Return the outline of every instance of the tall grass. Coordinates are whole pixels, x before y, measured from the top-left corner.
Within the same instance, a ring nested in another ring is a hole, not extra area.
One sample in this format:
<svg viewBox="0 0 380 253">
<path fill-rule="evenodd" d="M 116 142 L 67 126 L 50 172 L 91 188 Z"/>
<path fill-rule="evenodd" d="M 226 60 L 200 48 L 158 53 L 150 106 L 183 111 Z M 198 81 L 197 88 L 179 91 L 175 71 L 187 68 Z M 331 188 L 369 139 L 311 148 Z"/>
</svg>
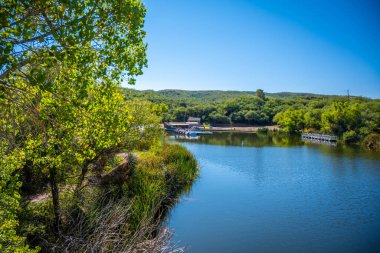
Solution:
<svg viewBox="0 0 380 253">
<path fill-rule="evenodd" d="M 157 217 L 165 213 L 165 208 L 168 208 L 175 201 L 178 196 L 189 189 L 198 175 L 198 169 L 196 160 L 190 152 L 185 148 L 177 144 L 165 144 L 158 150 L 139 154 L 140 158 L 135 170 L 131 179 L 131 183 L 126 185 L 128 194 L 134 197 L 134 203 L 132 206 L 133 225 L 137 225 L 139 221 L 149 216 L 153 215 Z M 161 207 L 157 210 L 154 208 L 158 206 Z"/>
<path fill-rule="evenodd" d="M 170 246 L 171 233 L 168 229 L 160 227 L 160 222 L 167 210 L 180 194 L 189 189 L 198 175 L 198 170 L 196 161 L 190 152 L 180 145 L 164 144 L 150 151 L 137 153 L 137 161 L 130 164 L 131 173 L 128 179 L 121 185 L 94 186 L 90 185 L 81 189 L 80 199 L 76 198 L 74 193 L 69 191 L 62 193 L 62 229 L 60 234 L 56 236 L 49 232 L 53 218 L 51 214 L 51 201 L 29 204 L 27 216 L 23 218 L 23 232 L 29 239 L 31 244 L 41 246 L 43 252 L 169 252 L 173 250 Z M 175 252 L 181 252 L 180 248 Z"/>
</svg>

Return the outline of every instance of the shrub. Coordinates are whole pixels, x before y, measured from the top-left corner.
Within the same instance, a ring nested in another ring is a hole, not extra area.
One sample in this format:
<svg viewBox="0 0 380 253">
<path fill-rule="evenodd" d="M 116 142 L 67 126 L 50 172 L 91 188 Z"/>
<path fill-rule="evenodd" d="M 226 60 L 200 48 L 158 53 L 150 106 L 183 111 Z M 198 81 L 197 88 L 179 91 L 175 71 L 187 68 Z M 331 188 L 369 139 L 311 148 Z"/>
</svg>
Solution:
<svg viewBox="0 0 380 253">
<path fill-rule="evenodd" d="M 269 130 L 268 128 L 258 128 L 257 132 L 259 133 L 266 134 L 270 131 Z"/>
<path fill-rule="evenodd" d="M 62 225 L 58 235 L 52 233 L 53 214 L 51 201 L 50 197 L 38 202 L 27 203 L 21 218 L 21 232 L 32 246 L 40 245 L 43 252 L 53 248 L 58 252 L 168 252 L 171 247 L 169 241 L 171 234 L 167 229 L 163 229 L 159 226 L 163 216 L 167 213 L 168 207 L 176 201 L 178 195 L 190 188 L 198 173 L 196 161 L 190 152 L 180 145 L 162 144 L 149 151 L 141 152 L 136 155 L 137 159 L 130 167 L 130 173 L 123 184 L 85 184 L 80 190 L 80 194 L 74 194 L 74 188 L 69 185 L 65 186 L 65 190 L 60 192 Z M 106 169 L 109 176 L 119 165 L 116 158 L 108 163 L 114 167 Z M 89 175 L 88 179 L 95 176 Z"/>
<path fill-rule="evenodd" d="M 349 131 L 344 132 L 343 137 L 343 141 L 348 144 L 351 143 L 357 143 L 360 139 L 359 135 L 354 131 L 353 130 L 349 130 Z"/>
<path fill-rule="evenodd" d="M 370 149 L 377 150 L 375 149 L 380 149 L 380 134 L 370 134 L 364 138 L 363 142 L 364 146 Z"/>
</svg>

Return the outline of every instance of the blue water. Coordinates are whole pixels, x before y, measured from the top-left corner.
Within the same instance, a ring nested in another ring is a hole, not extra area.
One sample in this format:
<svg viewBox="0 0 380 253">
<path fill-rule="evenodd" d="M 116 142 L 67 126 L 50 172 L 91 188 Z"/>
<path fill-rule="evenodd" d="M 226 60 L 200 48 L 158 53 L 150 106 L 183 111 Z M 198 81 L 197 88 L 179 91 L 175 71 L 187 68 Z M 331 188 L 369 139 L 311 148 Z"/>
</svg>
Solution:
<svg viewBox="0 0 380 253">
<path fill-rule="evenodd" d="M 299 141 L 293 145 L 289 141 L 284 145 L 266 140 L 265 144 L 255 145 L 255 137 L 230 134 L 220 134 L 195 140 L 181 141 L 196 157 L 200 166 L 200 176 L 191 189 L 172 210 L 168 218 L 167 224 L 174 232 L 173 240 L 179 246 L 186 246 L 189 252 L 373 252 L 380 252 L 380 153 L 320 145 L 307 145 Z M 205 144 L 218 140 L 229 140 L 216 145 Z M 240 146 L 233 145 L 240 142 Z"/>
</svg>

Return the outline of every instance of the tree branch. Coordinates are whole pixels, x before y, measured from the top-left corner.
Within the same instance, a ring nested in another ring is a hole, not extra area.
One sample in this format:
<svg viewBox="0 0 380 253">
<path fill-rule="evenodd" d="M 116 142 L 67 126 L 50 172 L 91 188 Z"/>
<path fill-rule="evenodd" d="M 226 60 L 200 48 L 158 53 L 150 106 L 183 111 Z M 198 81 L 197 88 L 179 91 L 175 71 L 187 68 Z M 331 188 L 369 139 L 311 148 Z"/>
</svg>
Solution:
<svg viewBox="0 0 380 253">
<path fill-rule="evenodd" d="M 8 77 L 12 71 L 16 70 L 17 69 L 21 68 L 30 62 L 31 59 L 30 58 L 26 59 L 25 60 L 18 63 L 16 67 L 10 68 L 4 71 L 3 74 L 0 75 L 0 80 L 1 82 L 5 82 L 5 80 L 4 79 Z"/>
</svg>

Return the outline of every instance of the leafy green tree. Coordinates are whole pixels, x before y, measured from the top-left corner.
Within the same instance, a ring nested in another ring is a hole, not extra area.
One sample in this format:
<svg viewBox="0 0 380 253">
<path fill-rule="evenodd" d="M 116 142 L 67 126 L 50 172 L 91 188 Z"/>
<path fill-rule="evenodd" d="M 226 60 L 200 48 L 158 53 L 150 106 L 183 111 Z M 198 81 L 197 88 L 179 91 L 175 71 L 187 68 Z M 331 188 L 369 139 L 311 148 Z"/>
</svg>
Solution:
<svg viewBox="0 0 380 253">
<path fill-rule="evenodd" d="M 343 102 L 335 102 L 327 107 L 325 107 L 323 112 L 321 116 L 322 124 L 322 129 L 327 132 L 331 132 L 340 135 L 349 130 L 353 130 L 360 127 L 362 122 L 360 109 L 359 108 L 359 104 L 355 103 Z"/>
<path fill-rule="evenodd" d="M 231 121 L 235 123 L 241 123 L 245 122 L 246 118 L 245 116 L 247 112 L 248 111 L 242 110 L 232 113 L 230 117 L 231 117 Z"/>
<path fill-rule="evenodd" d="M 274 121 L 278 123 L 283 129 L 285 132 L 294 133 L 300 131 L 304 128 L 304 112 L 301 110 L 297 110 L 292 107 L 289 107 L 288 109 L 284 111 L 279 113 L 274 117 Z"/>
<path fill-rule="evenodd" d="M 142 73 L 142 69 L 146 64 L 146 46 L 143 40 L 145 33 L 142 29 L 145 15 L 145 7 L 137 0 L 117 0 L 101 1 L 83 0 L 74 2 L 55 0 L 47 1 L 33 0 L 2 0 L 0 11 L 0 100 L 1 112 L 9 111 L 10 115 L 1 121 L 1 142 L 8 144 L 1 147 L 1 153 L 4 157 L 18 150 L 26 157 L 10 165 L 6 175 L 16 175 L 26 161 L 31 161 L 32 165 L 48 175 L 52 193 L 55 216 L 55 228 L 59 230 L 59 193 L 58 182 L 78 165 L 95 158 L 101 150 L 109 148 L 109 144 L 106 140 L 121 138 L 123 134 L 119 124 L 125 124 L 129 116 L 115 116 L 118 112 L 115 106 L 111 106 L 102 111 L 104 119 L 98 127 L 109 134 L 98 131 L 99 143 L 94 144 L 94 140 L 81 139 L 80 129 L 84 125 L 77 121 L 93 115 L 95 106 L 100 106 L 99 101 L 111 103 L 108 98 L 116 96 L 113 89 L 120 81 L 127 79 L 129 83 L 134 83 L 134 77 Z M 18 190 L 19 184 L 16 177 L 1 177 L 2 193 L 8 188 Z M 13 247 L 11 242 L 14 234 L 4 232 L 4 227 L 0 227 L 0 233 L 3 247 Z M 11 231 L 17 223 L 12 221 L 16 209 L 10 209 L 13 214 L 4 217 L 4 224 L 13 223 Z M 94 87 L 103 89 L 91 103 L 88 98 Z M 1 211 L 8 203 L 18 198 L 5 198 Z M 138 125 L 139 134 L 148 134 L 142 130 L 143 126 Z M 92 144 L 94 149 L 81 149 Z M 115 131 L 109 131 L 113 126 L 117 126 Z M 20 250 L 24 249 L 20 240 Z M 88 124 L 86 131 L 91 131 Z M 120 145 L 121 140 L 114 145 Z M 111 119 L 113 114 L 116 119 Z"/>
<path fill-rule="evenodd" d="M 270 125 L 281 121 L 283 128 L 287 131 L 298 132 L 306 128 L 308 131 L 327 132 L 336 134 L 342 137 L 344 133 L 351 130 L 355 132 L 357 136 L 356 141 L 361 140 L 368 139 L 367 143 L 372 143 L 379 138 L 375 137 L 380 133 L 380 105 L 379 100 L 357 97 L 351 97 L 349 102 L 346 97 L 332 96 L 325 96 L 305 94 L 282 93 L 274 97 L 271 93 L 263 100 L 252 92 L 222 91 L 193 91 L 165 90 L 156 92 L 152 91 L 130 91 L 129 97 L 144 97 L 153 102 L 163 102 L 167 104 L 169 108 L 168 112 L 165 116 L 165 120 L 179 120 L 186 119 L 187 115 L 192 115 L 201 117 L 204 123 L 212 123 L 225 124 L 229 121 L 236 123 L 252 123 L 261 125 L 266 124 Z M 283 113 L 290 108 L 298 113 L 288 113 L 286 118 Z M 366 146 L 377 147 L 377 144 Z M 292 116 L 293 120 L 288 121 Z"/>
<path fill-rule="evenodd" d="M 246 120 L 250 123 L 253 123 L 258 120 L 259 116 L 256 111 L 251 110 L 247 112 L 244 116 Z"/>
<path fill-rule="evenodd" d="M 343 141 L 346 143 L 355 143 L 359 141 L 359 136 L 354 130 L 350 130 L 345 132 L 344 132 L 343 136 L 341 137 L 343 137 Z"/>
<path fill-rule="evenodd" d="M 263 90 L 261 89 L 257 89 L 256 92 L 256 96 L 261 99 L 265 100 L 265 94 Z"/>
<path fill-rule="evenodd" d="M 320 129 L 321 127 L 321 115 L 322 113 L 320 109 L 307 109 L 307 111 L 304 115 L 304 119 L 305 125 L 306 128 L 315 129 Z"/>
<path fill-rule="evenodd" d="M 21 185 L 18 179 L 18 175 L 13 172 L 21 167 L 25 161 L 25 154 L 22 149 L 15 149 L 10 153 L 3 152 L 8 144 L 9 143 L 4 142 L 4 139 L 0 139 L 2 149 L 0 153 L 1 154 L 0 165 L 1 170 L 0 177 L 0 252 L 10 253 L 17 252 L 24 253 L 22 252 L 28 253 L 37 252 L 38 249 L 34 250 L 30 249 L 26 243 L 25 238 L 20 236 L 17 234 L 19 222 L 18 221 L 18 215 L 20 208 L 19 200 L 21 197 L 19 193 L 19 188 Z"/>
<path fill-rule="evenodd" d="M 361 135 L 365 136 L 371 134 L 371 133 L 375 133 L 379 134 L 380 132 L 380 103 L 377 101 L 369 101 L 371 102 L 359 104 L 361 105 L 359 109 L 361 112 L 362 123 L 363 123 L 360 129 L 359 130 Z"/>
<path fill-rule="evenodd" d="M 145 7 L 137 0 L 117 0 L 99 1 L 89 0 L 73 1 L 51 0 L 47 1 L 41 0 L 2 0 L 0 12 L 1 21 L 0 30 L 0 80 L 3 86 L 8 87 L 12 85 L 12 76 L 19 76 L 30 79 L 31 84 L 43 86 L 47 89 L 51 89 L 54 84 L 45 82 L 45 69 L 62 65 L 71 67 L 75 70 L 70 76 L 80 88 L 95 79 L 99 78 L 119 81 L 126 75 L 132 84 L 134 80 L 134 76 L 142 73 L 142 68 L 146 63 L 145 53 L 147 48 L 143 41 L 145 33 L 142 29 L 145 15 Z M 26 75 L 23 70 L 28 66 L 31 71 Z"/>
<path fill-rule="evenodd" d="M 19 227 L 18 215 L 20 211 L 20 206 L 19 201 L 21 197 L 19 191 L 21 184 L 19 180 L 19 174 L 15 172 L 25 165 L 26 159 L 26 153 L 24 148 L 20 144 L 23 140 L 26 133 L 24 126 L 27 120 L 28 114 L 13 102 L 17 99 L 17 103 L 25 103 L 25 97 L 14 92 L 9 95 L 9 100 L 0 99 L 0 187 L 0 252 L 36 252 L 36 250 L 32 250 L 27 246 L 24 238 L 18 234 Z M 15 114 L 19 117 L 14 117 Z"/>
<path fill-rule="evenodd" d="M 225 124 L 230 123 L 230 119 L 226 116 L 216 112 L 212 112 L 209 116 L 211 123 L 221 124 Z"/>
</svg>

